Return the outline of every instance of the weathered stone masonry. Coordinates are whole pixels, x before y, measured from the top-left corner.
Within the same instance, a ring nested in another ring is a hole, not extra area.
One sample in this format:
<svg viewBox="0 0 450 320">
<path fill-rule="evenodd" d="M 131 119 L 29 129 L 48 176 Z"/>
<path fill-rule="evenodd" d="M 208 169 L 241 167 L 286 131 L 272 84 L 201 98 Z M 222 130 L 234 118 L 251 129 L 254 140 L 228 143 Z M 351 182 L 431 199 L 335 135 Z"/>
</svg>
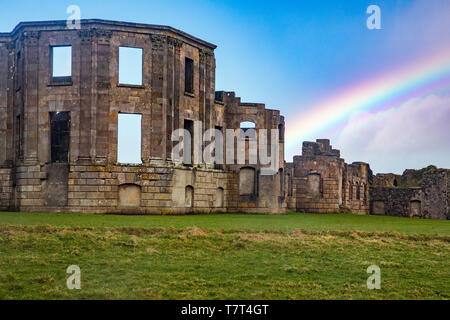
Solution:
<svg viewBox="0 0 450 320">
<path fill-rule="evenodd" d="M 302 212 L 321 213 L 328 213 L 351 212 L 359 214 L 369 214 L 369 186 L 371 182 L 372 173 L 368 164 L 359 162 L 351 164 L 346 164 L 344 160 L 340 157 L 340 151 L 332 148 L 329 140 L 321 139 L 316 142 L 307 142 L 303 143 L 303 147 L 302 156 L 298 156 L 294 157 L 294 162 L 287 164 L 288 178 L 288 185 L 290 197 L 288 201 L 288 208 L 294 211 Z"/>
<path fill-rule="evenodd" d="M 202 133 L 211 128 L 226 129 L 238 129 L 241 121 L 254 121 L 258 128 L 280 129 L 284 136 L 284 120 L 279 111 L 266 109 L 263 104 L 244 104 L 230 92 L 215 92 L 215 65 L 214 50 L 216 46 L 170 27 L 97 20 L 82 20 L 81 30 L 67 30 L 65 21 L 21 23 L 10 33 L 0 33 L 0 210 L 103 213 L 162 214 L 229 212 L 285 213 L 285 200 L 280 183 L 283 172 L 271 177 L 260 177 L 260 165 L 230 165 L 213 166 L 205 164 L 186 166 L 174 163 L 171 158 L 173 144 L 170 139 L 173 130 L 185 127 L 186 121 L 202 121 Z M 120 113 L 142 114 L 142 165 L 121 165 L 117 160 L 118 117 Z M 143 49 L 142 85 L 121 85 L 118 80 L 118 53 L 121 46 Z M 72 77 L 54 78 L 51 71 L 52 47 L 72 46 Z M 193 64 L 192 93 L 185 86 L 185 64 L 189 60 Z M 252 187 L 250 193 L 241 192 L 249 183 Z M 59 129 L 57 137 L 52 136 L 53 125 Z M 284 167 L 284 157 L 281 151 L 280 168 Z M 63 147 L 66 132 L 67 150 Z"/>
<path fill-rule="evenodd" d="M 278 110 L 272 110 L 259 103 L 243 103 L 233 92 L 215 91 L 215 51 L 216 46 L 170 27 L 99 20 L 82 20 L 80 30 L 67 29 L 66 21 L 20 23 L 11 33 L 0 33 L 0 210 L 137 214 L 227 213 L 232 212 L 279 214 L 289 211 L 318 213 L 353 213 L 441 219 L 449 219 L 450 188 L 449 169 L 427 170 L 419 180 L 413 169 L 402 176 L 388 174 L 373 176 L 369 164 L 361 162 L 347 164 L 326 139 L 303 143 L 302 155 L 294 157 L 293 163 L 284 163 L 285 121 Z M 278 172 L 273 175 L 261 174 L 267 168 L 259 163 L 251 165 L 249 160 L 254 154 L 250 147 L 251 139 L 245 139 L 244 145 L 234 145 L 234 154 L 245 154 L 246 164 L 197 164 L 179 163 L 172 159 L 173 142 L 171 136 L 175 129 L 192 129 L 193 122 L 201 122 L 202 126 L 199 132 L 192 131 L 195 146 L 205 146 L 200 137 L 209 129 L 219 130 L 225 135 L 227 129 L 239 129 L 243 123 L 250 122 L 258 129 L 269 129 L 268 154 L 272 155 L 271 129 L 278 133 Z M 121 113 L 141 115 L 141 164 L 136 165 L 118 163 L 118 118 Z M 138 48 L 142 50 L 142 85 L 119 84 L 119 47 Z M 71 46 L 72 62 L 70 77 L 54 77 L 52 73 L 52 49 L 61 46 Z M 403 187 L 410 181 L 415 183 L 414 187 Z"/>
<path fill-rule="evenodd" d="M 444 169 L 431 168 L 423 173 L 420 186 L 416 187 L 389 187 L 374 185 L 370 188 L 371 208 L 371 214 L 384 215 L 433 219 L 450 220 L 450 197 L 449 180 L 450 170 Z M 399 179 L 405 180 L 405 175 Z"/>
</svg>

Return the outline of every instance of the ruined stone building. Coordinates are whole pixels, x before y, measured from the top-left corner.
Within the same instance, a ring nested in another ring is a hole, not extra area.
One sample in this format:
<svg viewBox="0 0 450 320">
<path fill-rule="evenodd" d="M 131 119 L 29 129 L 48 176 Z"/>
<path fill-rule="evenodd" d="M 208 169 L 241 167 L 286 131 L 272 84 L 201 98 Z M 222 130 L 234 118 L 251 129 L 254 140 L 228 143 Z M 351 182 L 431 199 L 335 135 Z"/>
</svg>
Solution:
<svg viewBox="0 0 450 320">
<path fill-rule="evenodd" d="M 441 169 L 431 166 L 421 170 L 406 170 L 403 175 L 383 174 L 374 176 L 372 185 L 370 190 L 371 204 L 371 213 L 377 215 L 385 215 L 405 217 L 410 217 L 434 219 L 450 219 L 450 214 L 449 210 L 450 202 L 450 170 L 446 169 Z"/>
<path fill-rule="evenodd" d="M 263 103 L 244 103 L 232 92 L 215 91 L 215 45 L 170 27 L 99 20 L 81 20 L 81 29 L 69 29 L 64 21 L 20 23 L 11 33 L 0 33 L 0 210 L 16 210 L 25 211 L 142 214 L 230 213 L 234 212 L 280 214 L 288 211 L 326 213 L 386 214 L 448 219 L 450 187 L 448 170 L 437 171 L 424 176 L 421 187 L 402 190 L 380 186 L 366 163 L 347 164 L 331 146 L 329 140 L 303 143 L 302 156 L 295 157 L 293 163 L 284 163 L 284 118 L 278 110 L 267 109 Z M 126 114 L 140 118 L 139 138 L 140 163 L 122 163 L 118 157 L 120 140 L 119 122 Z M 206 148 L 205 134 L 212 131 L 215 146 L 222 132 L 225 148 L 214 148 L 214 154 L 230 154 L 229 144 L 233 158 L 243 155 L 245 161 L 223 162 L 193 161 L 199 156 L 196 150 Z M 257 152 L 250 146 L 261 137 L 257 129 L 268 129 L 267 154 L 276 158 L 276 171 L 266 175 L 267 163 L 249 161 Z M 127 49 L 136 56 L 134 70 L 125 70 L 139 76 L 137 81 L 129 81 L 121 75 L 128 65 L 120 58 Z M 64 75 L 57 72 L 56 57 L 63 51 L 70 57 L 62 63 L 69 69 Z M 184 129 L 192 138 L 192 145 L 188 146 L 184 135 L 178 142 L 172 138 L 177 129 Z M 185 146 L 181 162 L 174 158 L 174 149 L 180 140 Z M 230 137 L 224 133 L 231 129 L 239 133 Z"/>
<path fill-rule="evenodd" d="M 286 171 L 288 176 L 289 186 L 289 193 L 288 208 L 293 211 L 301 212 L 324 213 L 346 213 L 369 214 L 369 188 L 371 181 L 372 173 L 368 164 L 360 162 L 351 164 L 347 164 L 340 156 L 340 151 L 332 148 L 329 140 L 322 139 L 315 142 L 307 142 L 303 143 L 302 156 L 295 156 L 293 163 L 286 164 Z"/>
<path fill-rule="evenodd" d="M 208 128 L 223 131 L 230 128 L 237 129 L 244 122 L 252 122 L 256 128 L 276 129 L 284 136 L 284 120 L 279 111 L 266 109 L 263 104 L 243 103 L 231 92 L 215 92 L 215 68 L 214 45 L 170 27 L 98 20 L 82 20 L 80 30 L 67 28 L 66 21 L 20 23 L 11 33 L 0 33 L 0 210 L 103 213 L 160 214 L 231 212 L 281 213 L 285 211 L 280 181 L 283 175 L 284 159 L 283 140 L 278 141 L 280 148 L 279 173 L 269 176 L 260 174 L 261 166 L 240 164 L 180 164 L 172 162 L 171 153 L 175 143 L 170 139 L 173 131 L 180 128 L 188 130 L 192 134 L 193 145 L 202 143 L 201 136 Z M 135 114 L 141 117 L 141 163 L 134 165 L 118 163 L 118 120 L 122 114 Z M 139 50 L 141 66 L 132 72 L 142 74 L 140 83 L 122 83 L 119 77 L 120 70 L 119 53 L 122 48 Z M 54 56 L 61 47 L 69 50 L 71 63 L 69 74 L 59 75 L 54 73 Z M 194 132 L 195 122 L 202 122 L 201 132 Z"/>
<path fill-rule="evenodd" d="M 315 142 L 303 142 L 302 156 L 295 156 L 293 163 L 287 163 L 285 168 L 288 185 L 287 207 L 289 211 L 317 213 L 349 213 L 381 215 L 450 220 L 450 170 L 437 168 L 432 166 L 421 170 L 406 170 L 402 176 L 390 173 L 373 175 L 369 164 L 361 162 L 347 164 L 340 156 L 340 151 L 331 148 L 329 140 L 320 139 Z"/>
</svg>

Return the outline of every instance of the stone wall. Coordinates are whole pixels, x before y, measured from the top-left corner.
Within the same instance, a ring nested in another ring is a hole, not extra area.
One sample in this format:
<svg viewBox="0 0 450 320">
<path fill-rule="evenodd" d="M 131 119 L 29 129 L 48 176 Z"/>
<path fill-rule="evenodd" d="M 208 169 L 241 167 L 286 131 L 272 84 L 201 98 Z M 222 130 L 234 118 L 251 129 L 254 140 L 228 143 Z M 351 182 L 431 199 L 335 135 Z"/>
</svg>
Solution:
<svg viewBox="0 0 450 320">
<path fill-rule="evenodd" d="M 239 154 L 245 154 L 245 163 L 226 164 L 227 171 L 234 173 L 234 183 L 237 188 L 237 192 L 232 195 L 230 200 L 229 209 L 237 212 L 254 212 L 258 208 L 258 213 L 281 213 L 285 212 L 286 204 L 284 164 L 284 118 L 278 110 L 266 109 L 265 104 L 255 103 L 243 103 L 240 98 L 236 96 L 234 92 L 217 92 L 217 102 L 225 105 L 225 128 L 235 130 L 240 128 L 242 122 L 251 122 L 255 124 L 255 135 L 254 139 L 245 139 L 245 142 L 240 146 L 236 143 L 234 147 L 234 156 L 236 160 Z M 259 150 L 251 148 L 251 144 L 259 141 L 260 129 L 267 129 L 267 156 L 272 157 L 272 129 L 277 132 L 278 137 L 273 137 L 278 147 L 278 152 L 277 157 L 272 158 L 277 161 L 274 174 L 267 174 L 263 171 L 272 167 L 260 164 L 260 159 L 255 163 L 251 158 L 255 158 L 260 155 Z M 253 170 L 255 176 L 250 178 L 254 183 L 253 194 L 243 194 L 240 189 L 241 179 L 249 179 L 241 175 L 241 170 L 248 170 Z M 227 141 L 228 137 L 226 137 L 227 148 L 230 148 L 230 141 Z"/>
<path fill-rule="evenodd" d="M 306 157 L 298 157 L 294 158 L 294 171 L 296 196 L 296 210 L 300 212 L 335 213 L 339 212 L 342 201 L 339 182 L 342 179 L 343 161 L 338 158 L 322 156 Z"/>
<path fill-rule="evenodd" d="M 423 199 L 422 204 L 423 218 L 439 219 L 450 219 L 449 210 L 449 197 L 448 190 L 449 170 L 445 169 L 437 169 L 435 170 L 430 170 L 424 173 L 422 180 Z"/>
<path fill-rule="evenodd" d="M 387 174 L 377 174 L 377 175 L 373 177 L 373 182 L 372 186 L 377 187 L 397 187 L 402 176 L 390 173 L 389 173 Z"/>
<path fill-rule="evenodd" d="M 13 198 L 14 193 L 13 192 L 14 188 L 13 183 L 12 170 L 8 168 L 0 168 L 0 210 L 6 210 L 10 209 L 14 207 Z"/>
<path fill-rule="evenodd" d="M 422 190 L 419 188 L 407 188 L 377 187 L 370 188 L 371 208 L 371 213 L 375 215 L 383 215 L 403 217 L 422 217 L 422 212 L 417 213 L 413 211 L 411 203 L 415 201 L 421 202 L 423 198 Z"/>
<path fill-rule="evenodd" d="M 371 213 L 377 215 L 383 215 L 420 218 L 429 219 L 440 219 L 445 220 L 449 219 L 448 173 L 448 169 L 436 169 L 432 168 L 424 172 L 422 178 L 421 187 L 399 188 L 401 187 L 374 187 L 370 188 L 371 209 Z"/>
<path fill-rule="evenodd" d="M 81 30 L 66 29 L 66 21 L 32 22 L 19 24 L 11 33 L 0 33 L 0 206 L 2 210 L 103 213 L 168 214 L 224 212 L 279 213 L 285 212 L 284 179 L 284 138 L 277 141 L 279 148 L 278 168 L 282 169 L 269 176 L 260 173 L 265 168 L 258 163 L 250 165 L 248 143 L 235 153 L 246 153 L 246 163 L 217 165 L 203 162 L 187 165 L 172 160 L 172 152 L 175 142 L 170 141 L 173 131 L 184 128 L 186 120 L 202 124 L 193 136 L 194 146 L 205 146 L 201 136 L 209 129 L 239 129 L 242 121 L 255 121 L 261 129 L 278 129 L 284 137 L 284 119 L 277 110 L 266 109 L 264 104 L 242 103 L 233 92 L 215 92 L 215 68 L 214 45 L 170 27 L 99 20 L 81 20 Z M 118 118 L 121 113 L 141 115 L 141 165 L 118 164 Z M 119 83 L 119 47 L 130 47 L 142 49 L 142 85 L 128 85 Z M 52 116 L 62 113 L 68 114 L 68 157 L 54 161 L 52 147 Z M 72 76 L 58 79 L 52 76 L 52 47 L 72 46 Z M 253 195 L 239 195 L 240 169 L 250 166 L 255 170 Z M 193 62 L 193 88 L 189 93 L 185 81 L 185 61 Z"/>
<path fill-rule="evenodd" d="M 368 164 L 359 162 L 348 165 L 340 156 L 340 151 L 332 148 L 328 139 L 320 139 L 315 142 L 303 142 L 302 156 L 296 156 L 292 164 L 287 164 L 288 184 L 291 194 L 288 198 L 287 203 L 288 208 L 300 212 L 323 213 L 337 213 L 344 212 L 360 214 L 367 214 L 369 211 L 369 193 L 368 189 L 372 173 Z"/>
<path fill-rule="evenodd" d="M 23 211 L 73 212 L 96 213 L 145 214 L 173 214 L 196 213 L 222 213 L 227 212 L 227 202 L 217 196 L 228 198 L 229 190 L 230 175 L 217 170 L 187 169 L 172 168 L 156 164 L 152 166 L 124 166 L 80 165 L 70 166 L 69 178 L 67 182 L 67 205 L 55 206 L 49 203 L 48 195 L 54 195 L 54 193 L 48 193 L 48 172 L 46 167 L 28 167 L 27 170 L 36 170 L 32 172 L 24 172 L 18 173 L 18 185 L 17 190 L 20 194 L 18 207 Z M 138 189 L 138 201 L 127 201 L 127 189 Z M 193 190 L 193 206 L 186 206 L 186 189 L 189 185 Z M 24 166 L 18 170 L 23 171 Z"/>
</svg>

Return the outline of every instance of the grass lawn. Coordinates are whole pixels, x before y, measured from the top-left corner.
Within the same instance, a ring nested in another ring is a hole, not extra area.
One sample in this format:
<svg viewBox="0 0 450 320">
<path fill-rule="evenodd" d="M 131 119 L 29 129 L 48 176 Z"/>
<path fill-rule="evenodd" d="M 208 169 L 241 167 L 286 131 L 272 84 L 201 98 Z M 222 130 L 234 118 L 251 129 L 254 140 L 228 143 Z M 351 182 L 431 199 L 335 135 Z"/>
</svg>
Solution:
<svg viewBox="0 0 450 320">
<path fill-rule="evenodd" d="M 161 216 L 113 216 L 15 213 L 0 213 L 0 299 L 450 299 L 450 222 L 372 216 L 291 214 L 283 216 L 249 215 Z M 67 290 L 66 285 L 66 268 L 72 264 L 81 267 L 81 290 Z M 371 264 L 381 267 L 381 290 L 370 291 L 366 288 L 367 269 Z"/>
</svg>

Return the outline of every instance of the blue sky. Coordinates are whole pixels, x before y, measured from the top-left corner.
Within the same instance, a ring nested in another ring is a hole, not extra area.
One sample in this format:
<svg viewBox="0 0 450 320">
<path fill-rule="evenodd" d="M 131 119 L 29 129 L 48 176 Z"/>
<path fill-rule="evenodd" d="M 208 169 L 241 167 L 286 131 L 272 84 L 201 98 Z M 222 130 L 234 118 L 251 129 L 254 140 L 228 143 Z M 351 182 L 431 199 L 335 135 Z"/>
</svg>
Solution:
<svg viewBox="0 0 450 320">
<path fill-rule="evenodd" d="M 280 109 L 289 127 L 292 120 L 334 94 L 350 88 L 367 79 L 378 77 L 391 70 L 450 47 L 450 2 L 445 0 L 426 0 L 384 1 L 380 0 L 304 1 L 132 1 L 26 1 L 3 1 L 0 16 L 0 31 L 11 31 L 18 22 L 23 21 L 67 19 L 66 9 L 70 5 L 79 5 L 83 19 L 96 18 L 155 24 L 170 25 L 217 45 L 216 89 L 233 91 L 245 101 L 266 103 L 267 107 Z M 434 90 L 412 94 L 400 99 L 387 110 L 375 111 L 365 115 L 370 120 L 363 130 L 355 130 L 352 122 L 358 115 L 351 115 L 336 129 L 309 136 L 307 132 L 300 137 L 305 139 L 330 138 L 335 147 L 341 149 L 342 155 L 347 161 L 368 161 L 376 172 L 401 172 L 407 168 L 420 168 L 432 163 L 442 167 L 450 167 L 450 127 L 446 121 L 450 119 L 450 86 L 442 86 Z M 367 30 L 367 7 L 373 3 L 381 8 L 382 30 Z M 292 149 L 287 151 L 287 161 L 295 154 L 301 154 L 301 138 Z M 438 119 L 430 118 L 426 124 L 416 122 L 423 120 L 424 109 L 439 115 Z M 410 118 L 407 126 L 403 124 L 405 118 Z"/>
</svg>

